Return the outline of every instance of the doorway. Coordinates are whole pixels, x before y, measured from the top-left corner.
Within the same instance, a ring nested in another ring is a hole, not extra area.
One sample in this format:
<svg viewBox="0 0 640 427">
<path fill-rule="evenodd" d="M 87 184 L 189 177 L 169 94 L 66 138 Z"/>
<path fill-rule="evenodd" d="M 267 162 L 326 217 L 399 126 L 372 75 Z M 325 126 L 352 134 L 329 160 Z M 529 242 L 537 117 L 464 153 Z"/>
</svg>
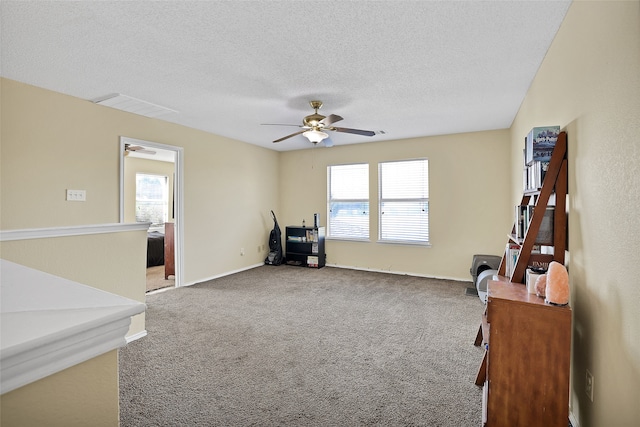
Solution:
<svg viewBox="0 0 640 427">
<path fill-rule="evenodd" d="M 148 233 L 147 250 L 147 291 L 157 288 L 176 287 L 183 286 L 183 148 L 126 137 L 120 137 L 120 222 L 147 222 L 151 223 Z"/>
</svg>

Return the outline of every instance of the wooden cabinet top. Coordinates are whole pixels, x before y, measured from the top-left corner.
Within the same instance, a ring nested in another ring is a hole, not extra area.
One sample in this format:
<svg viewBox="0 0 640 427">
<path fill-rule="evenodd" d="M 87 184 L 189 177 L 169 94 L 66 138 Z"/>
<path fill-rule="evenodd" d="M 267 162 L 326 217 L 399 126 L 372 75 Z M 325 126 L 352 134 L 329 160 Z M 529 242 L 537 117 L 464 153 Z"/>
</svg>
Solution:
<svg viewBox="0 0 640 427">
<path fill-rule="evenodd" d="M 526 285 L 507 281 L 497 280 L 499 281 L 491 280 L 488 283 L 488 299 L 499 299 L 506 300 L 518 303 L 539 305 L 547 307 L 554 310 L 564 310 L 571 311 L 570 305 L 558 306 L 546 303 L 544 297 L 538 297 L 537 295 L 528 293 Z"/>
</svg>

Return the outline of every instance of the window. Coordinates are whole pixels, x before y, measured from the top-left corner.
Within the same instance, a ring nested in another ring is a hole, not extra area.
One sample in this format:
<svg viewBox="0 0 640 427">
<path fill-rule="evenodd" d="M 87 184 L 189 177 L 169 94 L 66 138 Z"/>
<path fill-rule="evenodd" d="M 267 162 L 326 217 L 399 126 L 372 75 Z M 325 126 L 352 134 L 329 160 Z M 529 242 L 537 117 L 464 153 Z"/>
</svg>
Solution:
<svg viewBox="0 0 640 427">
<path fill-rule="evenodd" d="M 168 177 L 166 176 L 137 173 L 136 176 L 136 222 L 150 222 L 154 225 L 162 225 L 168 220 Z"/>
<path fill-rule="evenodd" d="M 333 238 L 356 239 L 369 239 L 369 164 L 351 164 L 347 165 L 328 166 L 327 171 L 328 187 L 328 220 L 327 224 L 328 229 L 327 236 Z"/>
<path fill-rule="evenodd" d="M 417 160 L 399 161 L 379 163 L 379 241 L 422 244 L 429 244 L 429 219 L 428 159 L 418 159 Z"/>
</svg>

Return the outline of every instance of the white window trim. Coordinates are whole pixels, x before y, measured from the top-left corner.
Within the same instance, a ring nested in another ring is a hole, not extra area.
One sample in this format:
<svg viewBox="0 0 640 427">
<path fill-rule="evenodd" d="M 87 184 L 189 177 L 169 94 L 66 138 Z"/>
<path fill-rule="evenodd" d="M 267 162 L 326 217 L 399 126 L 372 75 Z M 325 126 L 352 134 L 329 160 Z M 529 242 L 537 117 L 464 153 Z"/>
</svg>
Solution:
<svg viewBox="0 0 640 427">
<path fill-rule="evenodd" d="M 332 167 L 366 165 L 367 167 L 367 179 L 369 179 L 371 168 L 369 163 L 361 162 L 353 163 L 338 165 L 327 165 L 327 212 L 326 210 L 327 217 L 327 234 L 326 239 L 329 240 L 343 241 L 362 242 L 371 243 L 371 203 L 369 190 L 367 193 L 367 198 L 359 199 L 330 199 L 331 191 L 331 175 L 330 171 Z M 331 202 L 337 200 L 342 203 L 361 203 L 365 202 L 368 203 L 368 213 L 367 218 L 368 224 L 367 233 L 367 237 L 345 236 L 335 236 L 331 234 L 330 220 L 331 216 Z"/>
<path fill-rule="evenodd" d="M 377 202 L 378 208 L 378 237 L 376 241 L 377 243 L 415 246 L 431 247 L 431 222 L 430 201 L 430 197 L 422 198 L 408 198 L 386 199 L 382 199 L 382 180 L 383 178 L 381 170 L 383 164 L 408 162 L 417 161 L 427 161 L 427 168 L 429 168 L 429 164 L 428 158 L 415 158 L 413 159 L 408 159 L 389 161 L 384 161 L 378 162 L 378 198 Z M 429 207 L 429 210 L 427 224 L 427 232 L 428 240 L 424 241 L 420 241 L 399 239 L 383 239 L 380 237 L 382 233 L 382 205 L 384 201 L 403 202 L 426 202 Z M 429 182 L 428 171 L 427 174 L 427 186 L 429 186 Z"/>
</svg>

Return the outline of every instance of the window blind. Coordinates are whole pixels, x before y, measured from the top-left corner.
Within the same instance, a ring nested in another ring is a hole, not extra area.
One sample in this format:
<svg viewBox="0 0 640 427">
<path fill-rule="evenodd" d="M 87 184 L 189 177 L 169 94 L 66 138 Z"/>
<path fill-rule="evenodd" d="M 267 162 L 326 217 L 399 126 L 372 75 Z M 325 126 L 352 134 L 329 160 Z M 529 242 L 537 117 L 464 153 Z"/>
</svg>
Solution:
<svg viewBox="0 0 640 427">
<path fill-rule="evenodd" d="M 379 163 L 379 241 L 425 244 L 429 244 L 429 200 L 428 159 L 417 159 L 415 160 L 399 161 Z"/>
<path fill-rule="evenodd" d="M 358 239 L 369 239 L 369 164 L 350 164 L 344 165 L 327 166 L 328 190 L 327 205 L 327 236 L 333 238 Z"/>
</svg>

